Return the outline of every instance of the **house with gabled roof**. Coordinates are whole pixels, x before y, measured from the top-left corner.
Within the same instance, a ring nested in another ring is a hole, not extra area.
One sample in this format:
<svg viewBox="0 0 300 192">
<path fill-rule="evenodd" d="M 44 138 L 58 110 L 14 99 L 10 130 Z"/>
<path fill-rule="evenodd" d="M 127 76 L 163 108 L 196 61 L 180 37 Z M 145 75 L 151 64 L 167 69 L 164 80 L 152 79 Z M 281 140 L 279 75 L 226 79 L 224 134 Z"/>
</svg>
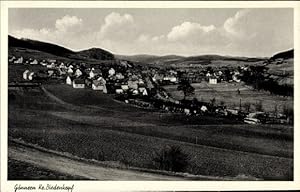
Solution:
<svg viewBox="0 0 300 192">
<path fill-rule="evenodd" d="M 121 87 L 120 85 L 116 86 L 115 87 L 115 93 L 118 94 L 123 94 L 124 92 L 124 91 Z"/>
<path fill-rule="evenodd" d="M 67 71 L 68 74 L 73 74 L 73 72 L 74 72 L 72 68 L 69 67 Z"/>
<path fill-rule="evenodd" d="M 34 72 L 30 72 L 27 78 L 29 79 L 27 80 L 31 80 L 29 81 L 33 80 L 35 73 Z"/>
<path fill-rule="evenodd" d="M 211 76 L 210 78 L 209 76 L 209 84 L 217 84 L 217 78 L 215 76 Z"/>
<path fill-rule="evenodd" d="M 106 82 L 98 80 L 93 80 L 92 85 L 92 89 L 95 90 L 103 91 L 105 88 L 105 86 Z"/>
<path fill-rule="evenodd" d="M 39 62 L 35 59 L 29 63 L 32 65 L 37 65 L 38 63 Z"/>
<path fill-rule="evenodd" d="M 132 89 L 138 89 L 138 81 L 136 80 L 129 80 L 128 83 L 128 87 Z"/>
<path fill-rule="evenodd" d="M 23 57 L 21 57 L 14 61 L 15 64 L 19 64 L 23 63 L 24 60 Z"/>
<path fill-rule="evenodd" d="M 73 81 L 73 78 L 71 76 L 67 76 L 66 80 L 66 84 L 71 85 L 72 85 Z"/>
<path fill-rule="evenodd" d="M 123 83 L 122 85 L 121 83 L 121 87 L 124 91 L 128 91 L 129 89 L 129 88 L 128 84 Z"/>
<path fill-rule="evenodd" d="M 10 59 L 7 61 L 12 62 L 17 59 L 16 58 L 15 56 L 11 56 L 13 57 L 9 58 Z"/>
<path fill-rule="evenodd" d="M 55 68 L 56 64 L 55 66 L 55 63 L 50 63 L 49 65 L 48 63 L 46 67 L 49 68 Z"/>
<path fill-rule="evenodd" d="M 30 72 L 29 70 L 25 70 L 23 73 L 23 79 L 27 80 L 28 76 Z"/>
<path fill-rule="evenodd" d="M 77 77 L 79 77 L 83 74 L 79 68 L 77 68 L 74 75 Z"/>
<path fill-rule="evenodd" d="M 72 85 L 73 83 L 73 88 L 85 88 L 85 80 L 81 78 L 76 78 L 74 79 Z"/>
<path fill-rule="evenodd" d="M 108 72 L 109 76 L 111 76 L 115 75 L 116 72 L 114 68 L 110 68 Z"/>
</svg>

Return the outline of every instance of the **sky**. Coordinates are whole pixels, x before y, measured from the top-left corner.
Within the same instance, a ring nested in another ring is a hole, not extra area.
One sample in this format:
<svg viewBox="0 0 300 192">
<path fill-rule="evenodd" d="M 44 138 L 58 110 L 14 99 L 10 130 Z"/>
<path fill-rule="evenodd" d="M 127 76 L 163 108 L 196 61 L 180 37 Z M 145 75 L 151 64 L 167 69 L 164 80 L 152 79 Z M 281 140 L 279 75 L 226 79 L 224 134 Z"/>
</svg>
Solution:
<svg viewBox="0 0 300 192">
<path fill-rule="evenodd" d="M 32 39 L 54 43 L 76 51 L 94 47 L 102 48 L 116 54 L 129 55 L 142 54 L 165 55 L 173 54 L 187 56 L 209 54 L 214 54 L 238 56 L 247 56 L 268 57 L 278 52 L 292 48 L 294 42 L 293 9 L 285 8 L 232 9 L 226 8 L 142 8 L 135 9 L 85 8 L 68 9 L 63 8 L 9 8 L 8 26 L 9 34 L 15 37 Z"/>
</svg>

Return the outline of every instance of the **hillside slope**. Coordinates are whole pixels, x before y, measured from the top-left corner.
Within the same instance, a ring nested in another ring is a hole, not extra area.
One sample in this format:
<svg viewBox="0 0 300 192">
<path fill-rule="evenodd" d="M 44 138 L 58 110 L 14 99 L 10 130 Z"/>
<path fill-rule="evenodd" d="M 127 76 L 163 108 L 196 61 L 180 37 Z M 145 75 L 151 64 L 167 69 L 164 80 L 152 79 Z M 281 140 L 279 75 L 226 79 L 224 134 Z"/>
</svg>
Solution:
<svg viewBox="0 0 300 192">
<path fill-rule="evenodd" d="M 278 54 L 273 55 L 270 59 L 271 60 L 278 59 L 276 58 L 289 59 L 294 58 L 294 49 L 290 49 L 292 50 L 289 50 L 277 53 Z"/>
<path fill-rule="evenodd" d="M 94 48 L 77 52 L 71 50 L 55 44 L 38 41 L 34 40 L 26 39 L 18 39 L 9 35 L 8 38 L 8 42 L 9 48 L 16 47 L 28 49 L 43 52 L 57 56 L 73 59 L 88 60 L 114 60 L 114 55 L 111 53 L 102 49 L 98 48 Z"/>
<path fill-rule="evenodd" d="M 125 59 L 134 62 L 139 62 L 147 64 L 154 64 L 158 66 L 167 66 L 171 65 L 178 68 L 194 66 L 211 65 L 217 66 L 226 65 L 230 65 L 235 66 L 238 64 L 250 64 L 263 62 L 267 58 L 259 58 L 237 57 L 231 56 L 211 55 L 207 55 L 191 56 L 187 57 L 175 55 L 158 56 L 154 55 L 135 55 L 131 56 L 117 55 L 116 57 L 119 59 Z"/>
</svg>

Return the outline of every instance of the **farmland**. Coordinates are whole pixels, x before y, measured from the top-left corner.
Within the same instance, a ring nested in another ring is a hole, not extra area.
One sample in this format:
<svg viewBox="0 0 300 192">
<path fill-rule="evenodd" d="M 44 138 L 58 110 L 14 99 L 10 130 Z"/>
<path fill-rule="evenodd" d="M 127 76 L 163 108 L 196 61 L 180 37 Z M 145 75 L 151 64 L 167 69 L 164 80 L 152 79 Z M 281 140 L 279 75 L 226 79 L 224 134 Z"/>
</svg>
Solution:
<svg viewBox="0 0 300 192">
<path fill-rule="evenodd" d="M 277 106 L 278 111 L 282 112 L 284 105 L 291 107 L 293 106 L 293 97 L 285 97 L 271 94 L 265 91 L 259 91 L 252 89 L 252 88 L 241 83 L 226 83 L 226 82 L 215 84 L 217 85 L 211 84 L 206 83 L 208 82 L 202 82 L 200 83 L 195 83 L 191 85 L 195 88 L 195 94 L 192 96 L 196 98 L 200 101 L 210 102 L 214 97 L 216 101 L 216 104 L 220 104 L 222 101 L 227 106 L 232 108 L 240 106 L 240 98 L 241 102 L 242 108 L 246 102 L 250 103 L 252 105 L 250 109 L 254 111 L 255 104 L 262 102 L 262 106 L 264 111 L 269 112 L 274 112 L 275 106 Z M 171 96 L 177 99 L 183 99 L 183 93 L 177 90 L 177 85 L 169 85 L 164 87 Z M 238 95 L 238 89 L 241 92 Z"/>
<path fill-rule="evenodd" d="M 190 158 L 190 163 L 186 171 L 194 174 L 237 177 L 245 176 L 250 178 L 255 177 L 265 179 L 278 179 L 291 180 L 293 173 L 293 151 L 293 132 L 290 126 L 276 125 L 266 125 L 254 126 L 242 124 L 226 119 L 214 117 L 187 117 L 181 114 L 166 113 L 156 110 L 141 109 L 115 101 L 111 96 L 90 90 L 84 89 L 76 91 L 67 85 L 58 84 L 54 85 L 45 85 L 45 89 L 56 98 L 51 97 L 39 88 L 10 90 L 9 115 L 9 136 L 16 138 L 51 149 L 72 154 L 81 157 L 103 161 L 110 161 L 137 167 L 150 168 L 156 168 L 152 161 L 154 152 L 167 145 L 179 145 Z"/>
</svg>

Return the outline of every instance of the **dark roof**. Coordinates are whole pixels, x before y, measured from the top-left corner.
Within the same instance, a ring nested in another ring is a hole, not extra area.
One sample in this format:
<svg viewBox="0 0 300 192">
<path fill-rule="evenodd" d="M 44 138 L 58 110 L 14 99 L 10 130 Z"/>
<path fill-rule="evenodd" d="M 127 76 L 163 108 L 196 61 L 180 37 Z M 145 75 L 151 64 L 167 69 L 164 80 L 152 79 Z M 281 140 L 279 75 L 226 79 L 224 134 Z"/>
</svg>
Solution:
<svg viewBox="0 0 300 192">
<path fill-rule="evenodd" d="M 72 81 L 76 84 L 84 84 L 85 83 L 84 79 L 75 79 Z"/>
</svg>

